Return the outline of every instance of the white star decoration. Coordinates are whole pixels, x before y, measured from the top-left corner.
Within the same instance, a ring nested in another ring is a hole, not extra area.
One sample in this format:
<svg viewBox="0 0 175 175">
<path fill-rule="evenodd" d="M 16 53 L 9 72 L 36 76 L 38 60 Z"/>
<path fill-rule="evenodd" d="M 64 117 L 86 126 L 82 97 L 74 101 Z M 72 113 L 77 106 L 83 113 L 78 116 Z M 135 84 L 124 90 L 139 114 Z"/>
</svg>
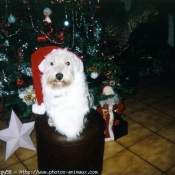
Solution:
<svg viewBox="0 0 175 175">
<path fill-rule="evenodd" d="M 26 123 L 27 124 L 22 124 L 12 109 L 11 117 L 10 121 L 9 128 L 5 129 L 0 131 L 0 139 L 6 142 L 6 151 L 5 160 L 7 160 L 19 147 L 28 148 L 26 149 L 36 150 L 30 137 L 30 135 L 34 128 L 34 122 Z"/>
</svg>

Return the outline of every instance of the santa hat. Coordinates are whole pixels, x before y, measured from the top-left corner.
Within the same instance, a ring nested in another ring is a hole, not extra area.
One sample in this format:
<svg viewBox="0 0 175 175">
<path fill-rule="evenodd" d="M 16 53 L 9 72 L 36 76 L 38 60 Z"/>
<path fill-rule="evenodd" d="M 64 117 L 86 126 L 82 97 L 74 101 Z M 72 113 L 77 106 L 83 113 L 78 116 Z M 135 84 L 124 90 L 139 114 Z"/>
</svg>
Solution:
<svg viewBox="0 0 175 175">
<path fill-rule="evenodd" d="M 59 50 L 63 50 L 65 49 L 55 46 L 45 46 L 40 48 L 33 53 L 31 57 L 31 65 L 33 78 L 33 82 L 36 96 L 37 102 L 40 107 L 41 104 L 43 108 L 43 103 L 42 105 L 43 100 L 42 87 L 41 81 L 41 77 L 43 73 L 40 71 L 39 67 L 40 65 L 48 54 L 55 50 L 61 49 Z M 70 51 L 68 50 L 66 51 L 71 52 L 75 59 L 81 60 L 81 58 Z M 44 113 L 42 112 L 38 112 L 38 114 Z M 46 112 L 45 111 L 44 108 L 42 111 Z M 38 108 L 35 112 L 35 114 L 37 110 L 39 110 Z M 35 106 L 36 108 L 36 105 Z"/>
<path fill-rule="evenodd" d="M 113 95 L 114 93 L 114 91 L 110 84 L 105 84 L 104 86 L 103 84 L 102 90 L 102 94 L 106 95 Z M 111 94 L 108 94 L 109 92 Z M 106 94 L 106 93 L 107 93 L 107 94 Z"/>
<path fill-rule="evenodd" d="M 43 101 L 42 87 L 41 82 L 41 77 L 43 73 L 40 71 L 38 67 L 43 60 L 44 60 L 46 55 L 48 55 L 53 49 L 57 49 L 60 47 L 52 46 L 45 46 L 47 47 L 42 47 L 40 48 L 32 54 L 31 59 L 31 64 L 33 79 L 33 81 L 35 92 L 38 105 L 42 105 L 41 104 Z"/>
</svg>

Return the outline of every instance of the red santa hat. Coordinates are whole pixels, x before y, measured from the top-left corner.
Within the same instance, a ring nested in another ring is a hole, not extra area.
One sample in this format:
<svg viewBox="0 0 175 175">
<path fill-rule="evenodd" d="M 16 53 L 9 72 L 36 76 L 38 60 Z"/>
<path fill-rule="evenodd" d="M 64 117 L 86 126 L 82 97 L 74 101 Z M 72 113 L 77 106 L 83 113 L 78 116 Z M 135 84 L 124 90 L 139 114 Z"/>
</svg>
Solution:
<svg viewBox="0 0 175 175">
<path fill-rule="evenodd" d="M 58 50 L 59 49 L 63 50 L 65 49 L 55 46 L 44 46 L 46 47 L 42 47 L 37 50 L 32 54 L 31 59 L 31 64 L 33 79 L 33 81 L 35 92 L 38 105 L 41 105 L 43 101 L 42 86 L 41 81 L 41 77 L 43 73 L 40 71 L 39 66 L 43 60 L 44 60 L 46 56 L 54 50 Z M 73 54 L 76 60 L 78 57 L 78 61 L 77 62 L 82 64 L 81 66 L 83 65 L 82 62 L 81 58 L 77 55 L 73 53 Z M 72 53 L 71 51 L 67 50 L 68 52 Z M 81 61 L 81 62 L 79 61 L 80 59 Z"/>
<path fill-rule="evenodd" d="M 41 104 L 43 101 L 42 87 L 41 82 L 41 77 L 43 73 L 40 71 L 38 67 L 43 60 L 44 60 L 46 55 L 48 55 L 53 49 L 57 49 L 60 47 L 52 46 L 45 46 L 47 47 L 42 47 L 37 50 L 32 54 L 31 59 L 31 64 L 33 79 L 33 81 L 35 92 L 38 105 L 42 105 Z"/>
<path fill-rule="evenodd" d="M 114 93 L 114 91 L 111 85 L 109 84 L 104 84 L 102 88 L 102 93 L 100 94 L 107 95 L 113 95 Z"/>
</svg>

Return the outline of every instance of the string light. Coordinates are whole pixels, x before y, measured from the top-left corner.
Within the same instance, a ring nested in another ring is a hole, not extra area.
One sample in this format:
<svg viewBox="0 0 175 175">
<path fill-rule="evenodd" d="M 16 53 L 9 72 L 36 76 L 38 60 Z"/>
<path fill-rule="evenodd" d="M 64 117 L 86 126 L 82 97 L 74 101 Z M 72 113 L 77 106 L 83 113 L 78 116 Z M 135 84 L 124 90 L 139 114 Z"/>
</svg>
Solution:
<svg viewBox="0 0 175 175">
<path fill-rule="evenodd" d="M 8 37 L 11 37 L 18 34 L 20 31 L 20 29 L 19 29 L 14 33 L 9 35 L 5 34 L 7 38 Z"/>
<path fill-rule="evenodd" d="M 5 0 L 5 13 L 4 20 L 2 25 L 5 25 L 6 21 L 8 17 L 8 0 Z M 2 30 L 1 30 L 4 34 L 7 38 L 8 36 L 8 38 L 18 34 L 20 31 L 20 29 L 18 29 L 18 30 L 14 32 L 14 33 L 9 35 L 4 32 L 6 31 Z"/>
<path fill-rule="evenodd" d="M 3 24 L 4 26 L 6 21 L 8 14 L 7 16 L 8 10 L 8 2 L 7 1 L 9 0 L 5 0 L 5 14 Z"/>
<path fill-rule="evenodd" d="M 75 42 L 75 32 L 74 19 L 74 13 L 72 9 L 72 22 L 73 20 L 72 25 L 73 29 L 71 30 L 73 30 L 72 33 L 73 37 L 72 35 L 72 47 L 70 48 L 71 50 L 74 46 Z"/>
<path fill-rule="evenodd" d="M 87 1 L 89 2 L 89 5 L 91 10 L 92 16 L 93 14 L 92 5 L 91 0 Z"/>
<path fill-rule="evenodd" d="M 80 17 L 80 21 L 78 25 L 78 18 L 77 11 L 75 11 L 75 16 L 76 20 L 75 18 L 76 24 L 76 25 L 79 29 L 82 25 L 82 23 L 85 18 L 83 18 L 84 14 L 82 13 Z"/>
<path fill-rule="evenodd" d="M 72 9 L 72 39 L 71 50 L 74 46 L 75 44 L 75 25 L 76 23 L 76 27 L 81 28 L 82 25 L 84 25 L 86 36 L 88 39 L 89 35 L 88 37 L 89 32 L 88 27 L 90 25 L 86 24 L 86 22 L 84 16 L 84 14 L 82 13 L 78 22 L 78 13 L 76 10 L 75 13 Z M 60 45 L 64 44 L 64 41 L 60 42 L 56 42 L 55 40 L 50 38 L 46 33 L 41 30 L 38 30 L 35 26 L 33 21 L 32 16 L 30 16 L 31 22 L 32 27 L 35 32 L 43 34 L 47 40 L 54 44 L 59 45 Z M 68 17 L 67 13 L 66 4 L 65 5 L 65 19 L 64 24 L 65 26 L 69 26 L 69 22 L 67 18 Z M 6 9 L 5 13 L 5 17 L 4 24 L 7 19 L 8 4 L 8 0 L 5 0 L 5 9 Z M 5 30 L 4 33 L 6 36 L 7 37 L 11 37 L 18 34 L 21 30 L 19 28 L 18 30 L 14 32 L 15 33 L 9 35 L 5 34 Z M 91 0 L 89 0 L 89 4 L 92 12 L 92 5 Z M 24 0 L 23 1 L 23 3 L 28 5 L 29 7 L 28 1 Z M 57 0 L 57 3 L 65 2 L 64 0 Z M 65 1 L 68 3 L 70 3 L 69 1 Z M 27 9 L 30 10 L 30 8 Z"/>
<path fill-rule="evenodd" d="M 65 26 L 69 26 L 69 21 L 67 19 L 67 12 L 66 3 L 65 6 L 65 19 L 64 24 Z"/>
</svg>

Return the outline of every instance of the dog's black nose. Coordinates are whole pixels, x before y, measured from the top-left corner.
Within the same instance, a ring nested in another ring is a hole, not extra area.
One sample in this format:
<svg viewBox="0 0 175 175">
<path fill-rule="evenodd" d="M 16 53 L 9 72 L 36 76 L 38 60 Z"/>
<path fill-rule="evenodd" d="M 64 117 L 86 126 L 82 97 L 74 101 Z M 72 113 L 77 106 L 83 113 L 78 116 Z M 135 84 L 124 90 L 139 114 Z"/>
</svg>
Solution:
<svg viewBox="0 0 175 175">
<path fill-rule="evenodd" d="M 60 81 L 63 77 L 63 74 L 61 73 L 57 73 L 56 75 L 56 79 Z"/>
</svg>

